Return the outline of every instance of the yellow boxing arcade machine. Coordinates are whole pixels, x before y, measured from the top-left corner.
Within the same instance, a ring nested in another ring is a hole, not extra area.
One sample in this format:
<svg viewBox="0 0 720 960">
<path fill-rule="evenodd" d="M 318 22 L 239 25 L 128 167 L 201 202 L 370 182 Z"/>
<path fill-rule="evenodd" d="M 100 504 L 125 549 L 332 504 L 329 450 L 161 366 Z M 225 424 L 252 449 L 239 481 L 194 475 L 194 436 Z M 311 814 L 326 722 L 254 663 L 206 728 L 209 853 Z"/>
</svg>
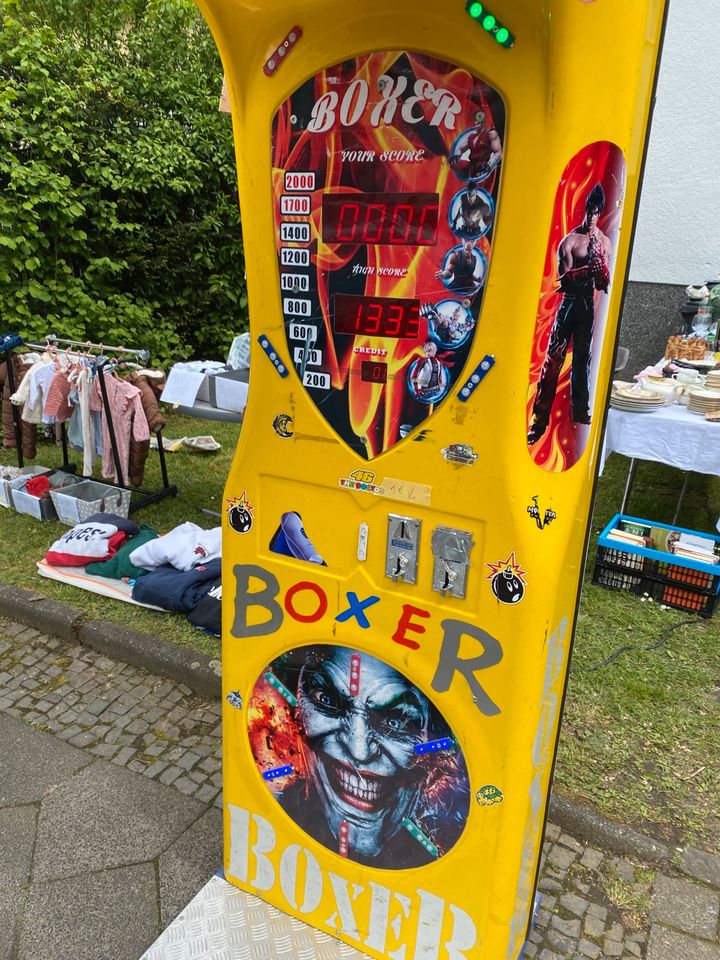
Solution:
<svg viewBox="0 0 720 960">
<path fill-rule="evenodd" d="M 226 875 L 231 882 L 369 955 L 394 960 L 515 960 L 522 950 L 529 923 L 577 602 L 602 423 L 637 198 L 665 0 L 494 0 L 483 2 L 411 0 L 199 0 L 221 51 L 232 103 L 253 340 L 249 405 L 225 494 L 223 634 Z"/>
</svg>

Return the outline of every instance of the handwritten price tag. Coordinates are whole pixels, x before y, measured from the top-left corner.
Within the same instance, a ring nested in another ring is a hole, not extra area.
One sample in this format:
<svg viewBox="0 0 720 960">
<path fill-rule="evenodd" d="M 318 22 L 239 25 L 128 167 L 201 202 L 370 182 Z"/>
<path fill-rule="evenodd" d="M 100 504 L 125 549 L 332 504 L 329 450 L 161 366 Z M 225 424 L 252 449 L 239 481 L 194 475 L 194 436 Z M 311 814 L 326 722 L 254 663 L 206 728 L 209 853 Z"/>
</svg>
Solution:
<svg viewBox="0 0 720 960">
<path fill-rule="evenodd" d="M 424 484 L 394 478 L 386 477 L 381 482 L 381 490 L 376 494 L 386 498 L 427 506 L 431 506 L 431 486 Z"/>
</svg>

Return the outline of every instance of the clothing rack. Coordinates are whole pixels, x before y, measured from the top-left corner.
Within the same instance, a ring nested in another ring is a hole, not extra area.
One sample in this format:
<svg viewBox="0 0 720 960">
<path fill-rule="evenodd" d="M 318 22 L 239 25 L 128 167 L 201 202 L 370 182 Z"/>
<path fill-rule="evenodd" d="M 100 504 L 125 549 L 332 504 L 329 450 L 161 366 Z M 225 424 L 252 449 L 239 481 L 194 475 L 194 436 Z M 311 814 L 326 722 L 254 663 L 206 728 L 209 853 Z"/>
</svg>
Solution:
<svg viewBox="0 0 720 960">
<path fill-rule="evenodd" d="M 122 346 L 107 346 L 101 343 L 94 343 L 90 341 L 77 341 L 63 338 L 59 338 L 54 334 L 49 334 L 46 338 L 46 343 L 42 345 L 26 343 L 25 345 L 32 348 L 45 350 L 49 347 L 57 346 L 59 344 L 63 344 L 67 346 L 75 346 L 83 348 L 87 350 L 97 350 L 101 353 L 109 352 L 116 353 L 133 355 L 139 358 L 146 364 L 150 358 L 150 351 L 143 349 L 139 350 L 126 348 Z"/>
<path fill-rule="evenodd" d="M 141 499 L 133 504 L 131 500 L 130 513 L 134 512 L 143 507 L 169 496 L 176 496 L 178 491 L 176 485 L 170 485 L 168 475 L 161 428 L 155 431 L 163 485 L 161 489 L 154 491 L 150 491 L 130 485 L 125 483 L 117 443 L 104 376 L 104 372 L 109 360 L 102 360 L 97 365 L 101 395 L 106 417 L 116 475 L 116 481 L 112 485 L 141 495 Z M 119 352 L 130 353 L 120 348 L 116 348 Z M 147 353 L 146 359 L 150 357 Z"/>
<path fill-rule="evenodd" d="M 155 431 L 163 485 L 159 490 L 149 490 L 126 483 L 120 459 L 107 390 L 103 373 L 111 362 L 104 354 L 111 353 L 120 354 L 116 361 L 120 363 L 127 356 L 133 356 L 147 363 L 150 357 L 149 351 L 127 348 L 120 346 L 116 347 L 88 341 L 75 341 L 50 334 L 45 338 L 45 344 L 36 344 L 23 341 L 5 349 L 8 372 L 8 383 L 13 393 L 15 389 L 12 371 L 11 355 L 15 347 L 21 345 L 37 350 L 43 351 L 57 349 L 60 345 L 100 351 L 101 356 L 96 366 L 97 373 L 100 378 L 100 389 L 110 440 L 116 479 L 115 482 L 103 479 L 103 483 L 138 494 L 140 498 L 131 500 L 129 512 L 133 513 L 143 507 L 169 496 L 176 496 L 178 491 L 176 486 L 169 483 L 167 467 L 161 429 Z M 20 412 L 13 404 L 13 410 L 19 466 L 23 467 L 23 459 L 20 435 Z M 62 469 L 74 471 L 76 466 L 67 462 L 67 438 L 65 424 L 61 423 L 63 457 L 64 461 Z M 81 355 L 81 350 L 71 352 Z"/>
<path fill-rule="evenodd" d="M 29 346 L 35 349 L 47 350 L 47 346 L 42 346 L 25 343 L 19 336 L 11 339 L 11 345 L 2 347 L 2 351 L 5 355 L 8 385 L 11 397 L 16 391 L 12 361 L 13 353 L 17 346 Z M 15 404 L 11 404 L 16 444 L 16 452 L 18 467 L 22 469 L 25 465 L 22 447 L 22 430 L 20 410 Z M 61 423 L 61 440 L 63 456 L 63 462 L 60 469 L 68 473 L 75 473 L 76 465 L 68 460 L 67 436 L 65 423 Z M 7 336 L 3 340 L 8 340 Z"/>
</svg>

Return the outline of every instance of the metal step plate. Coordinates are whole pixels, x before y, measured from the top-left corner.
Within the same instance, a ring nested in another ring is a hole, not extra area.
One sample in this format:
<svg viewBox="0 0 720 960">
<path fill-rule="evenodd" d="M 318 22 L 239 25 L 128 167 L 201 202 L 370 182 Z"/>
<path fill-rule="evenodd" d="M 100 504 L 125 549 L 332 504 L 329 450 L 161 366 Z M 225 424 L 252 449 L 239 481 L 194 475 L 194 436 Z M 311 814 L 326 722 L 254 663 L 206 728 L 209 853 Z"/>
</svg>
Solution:
<svg viewBox="0 0 720 960">
<path fill-rule="evenodd" d="M 366 955 L 334 938 L 287 915 L 259 898 L 243 892 L 218 876 L 213 876 L 182 912 L 143 955 L 141 960 L 368 960 Z"/>
</svg>

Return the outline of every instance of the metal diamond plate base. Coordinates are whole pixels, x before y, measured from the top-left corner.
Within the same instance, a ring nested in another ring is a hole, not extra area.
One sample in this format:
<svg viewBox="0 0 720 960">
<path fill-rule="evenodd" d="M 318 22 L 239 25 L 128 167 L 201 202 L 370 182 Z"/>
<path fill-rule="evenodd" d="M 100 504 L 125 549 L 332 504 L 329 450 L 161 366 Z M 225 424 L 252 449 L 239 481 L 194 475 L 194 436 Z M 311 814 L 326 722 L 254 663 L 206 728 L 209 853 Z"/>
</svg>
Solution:
<svg viewBox="0 0 720 960">
<path fill-rule="evenodd" d="M 215 875 L 144 954 L 140 960 L 368 960 L 366 955 L 334 938 L 287 915 L 259 898 L 242 891 Z"/>
</svg>

